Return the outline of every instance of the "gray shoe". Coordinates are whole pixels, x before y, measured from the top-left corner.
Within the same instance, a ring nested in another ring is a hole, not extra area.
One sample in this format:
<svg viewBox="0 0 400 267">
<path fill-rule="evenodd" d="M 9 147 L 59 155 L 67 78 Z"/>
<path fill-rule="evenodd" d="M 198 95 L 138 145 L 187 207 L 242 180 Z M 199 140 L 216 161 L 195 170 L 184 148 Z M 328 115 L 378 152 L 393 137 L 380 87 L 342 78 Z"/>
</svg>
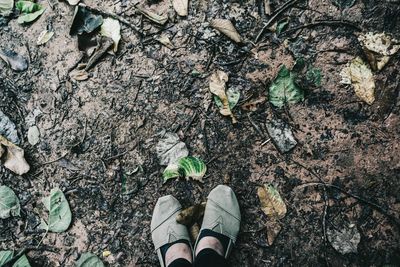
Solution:
<svg viewBox="0 0 400 267">
<path fill-rule="evenodd" d="M 187 240 L 190 245 L 190 237 L 188 232 L 186 226 L 183 225 L 176 222 L 176 218 L 177 214 L 181 211 L 182 207 L 178 200 L 170 195 L 159 198 L 155 206 L 153 213 L 151 224 L 151 228 L 152 238 L 161 266 L 161 267 L 165 267 L 164 257 L 163 256 L 160 248 L 167 244 L 172 243 L 179 240 Z"/>
<path fill-rule="evenodd" d="M 200 232 L 196 242 L 194 251 L 196 251 L 197 245 L 202 235 L 202 231 L 209 230 L 225 236 L 230 239 L 226 247 L 224 256 L 226 259 L 229 255 L 237 238 L 240 229 L 241 215 L 237 199 L 233 191 L 230 187 L 224 185 L 220 185 L 213 189 L 208 196 L 208 200 L 206 205 L 204 217 Z"/>
</svg>

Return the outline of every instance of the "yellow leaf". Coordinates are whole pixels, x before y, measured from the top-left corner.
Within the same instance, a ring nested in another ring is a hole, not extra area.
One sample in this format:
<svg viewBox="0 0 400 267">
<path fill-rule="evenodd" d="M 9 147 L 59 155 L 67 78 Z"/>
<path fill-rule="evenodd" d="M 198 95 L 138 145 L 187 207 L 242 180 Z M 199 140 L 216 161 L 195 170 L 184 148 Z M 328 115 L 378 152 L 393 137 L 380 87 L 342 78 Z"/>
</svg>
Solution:
<svg viewBox="0 0 400 267">
<path fill-rule="evenodd" d="M 263 187 L 259 187 L 257 193 L 260 200 L 261 206 L 262 211 L 268 216 L 272 219 L 281 219 L 285 217 L 287 210 L 286 205 L 280 195 L 276 188 L 271 185 L 269 185 L 265 184 Z"/>
<path fill-rule="evenodd" d="M 102 255 L 103 257 L 107 257 L 111 255 L 111 251 L 107 250 L 103 251 Z"/>
<path fill-rule="evenodd" d="M 239 34 L 230 20 L 224 19 L 215 19 L 210 22 L 210 26 L 224 34 L 232 40 L 238 43 L 240 43 L 242 42 L 241 38 Z"/>
<path fill-rule="evenodd" d="M 354 88 L 356 94 L 359 98 L 365 102 L 370 105 L 375 101 L 375 84 L 373 75 L 371 70 L 368 65 L 366 65 L 360 57 L 356 57 L 358 58 L 353 59 L 349 67 L 349 74 L 351 82 Z"/>
<path fill-rule="evenodd" d="M 29 171 L 30 167 L 26 161 L 24 157 L 24 150 L 9 141 L 4 137 L 0 135 L 0 146 L 4 146 L 6 148 L 1 148 L 1 154 L 5 153 L 4 161 L 3 162 L 4 167 L 19 175 L 25 174 Z"/>
<path fill-rule="evenodd" d="M 209 88 L 211 93 L 215 95 L 220 99 L 222 104 L 222 108 L 220 108 L 220 113 L 225 116 L 230 116 L 232 120 L 233 123 L 236 123 L 237 121 L 232 112 L 229 106 L 228 95 L 227 97 L 226 90 L 226 83 L 228 80 L 228 75 L 224 72 L 219 70 L 217 71 L 211 75 L 210 80 Z"/>
</svg>

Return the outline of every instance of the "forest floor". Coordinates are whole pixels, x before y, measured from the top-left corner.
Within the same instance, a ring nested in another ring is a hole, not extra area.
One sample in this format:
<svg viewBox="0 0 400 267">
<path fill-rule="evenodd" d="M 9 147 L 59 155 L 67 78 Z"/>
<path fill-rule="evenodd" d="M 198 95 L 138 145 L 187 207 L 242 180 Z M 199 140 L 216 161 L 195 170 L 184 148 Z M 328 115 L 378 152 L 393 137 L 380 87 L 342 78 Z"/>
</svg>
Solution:
<svg viewBox="0 0 400 267">
<path fill-rule="evenodd" d="M 263 26 L 286 1 L 271 0 L 271 15 L 266 15 L 259 0 L 217 1 L 193 0 L 189 2 L 189 16 L 178 17 L 167 0 L 145 2 L 144 6 L 159 14 L 167 14 L 170 20 L 162 27 L 135 12 L 134 5 L 142 1 L 125 0 L 83 1 L 87 6 L 117 14 L 136 26 L 142 34 L 122 24 L 122 38 L 116 55 L 106 54 L 89 72 L 89 79 L 75 82 L 69 74 L 83 57 L 77 46 L 77 37 L 69 34 L 74 8 L 63 1 L 38 1 L 47 9 L 35 23 L 24 25 L 17 24 L 16 15 L 8 22 L 0 18 L 0 48 L 13 50 L 29 59 L 29 68 L 23 72 L 15 72 L 0 61 L 0 109 L 16 124 L 31 171 L 19 177 L 0 165 L 0 185 L 6 185 L 13 189 L 21 202 L 21 216 L 0 220 L 0 249 L 25 250 L 32 266 L 72 266 L 83 252 L 93 252 L 108 266 L 159 266 L 151 241 L 150 224 L 153 207 L 159 197 L 171 193 L 186 207 L 204 201 L 210 191 L 219 184 L 226 184 L 233 188 L 239 201 L 242 215 L 241 231 L 230 261 L 233 266 L 400 266 L 400 104 L 399 99 L 400 53 L 395 54 L 383 69 L 375 74 L 376 88 L 374 104 L 369 105 L 359 100 L 351 86 L 340 83 L 342 68 L 357 56 L 364 57 L 357 37 L 364 32 L 385 32 L 400 40 L 400 1 L 357 0 L 350 8 L 341 8 L 331 0 L 292 1 L 293 5 L 280 12 L 273 22 L 288 21 L 287 27 L 279 34 L 268 29 L 255 41 Z M 309 64 L 320 69 L 322 74 L 321 86 L 306 87 L 305 101 L 280 109 L 274 108 L 268 101 L 267 90 L 283 63 L 290 69 L 300 56 Z M 163 183 L 161 166 L 156 151 L 156 145 L 165 132 L 176 132 L 192 154 L 204 160 L 208 169 L 203 183 L 178 179 Z M 64 233 L 44 233 L 38 226 L 46 211 L 41 201 L 56 186 L 64 192 L 74 217 L 71 226 Z M 265 226 L 269 218 L 261 210 L 256 187 L 271 183 L 278 189 L 287 206 L 287 215 L 278 222 L 282 229 L 272 245 L 267 243 Z M 217 70 L 222 70 L 230 76 L 227 86 L 240 91 L 239 103 L 233 110 L 238 122 L 234 125 L 229 118 L 221 115 L 209 92 L 209 76 Z M 297 141 L 296 147 L 288 153 L 280 154 L 267 133 L 266 121 L 279 118 L 290 126 Z M 340 254 L 327 237 L 327 233 L 354 226 L 361 239 L 355 252 Z M 210 27 L 208 23 L 212 18 L 226 18 L 231 20 L 245 42 L 237 44 Z M 32 147 L 27 141 L 27 117 L 38 113 L 35 122 L 40 132 L 40 142 Z M 55 32 L 54 36 L 44 45 L 36 46 L 37 35 L 47 28 Z M 170 49 L 156 40 L 161 34 L 169 37 L 174 47 Z M 103 255 L 103 251 L 110 251 L 111 255 Z"/>
</svg>

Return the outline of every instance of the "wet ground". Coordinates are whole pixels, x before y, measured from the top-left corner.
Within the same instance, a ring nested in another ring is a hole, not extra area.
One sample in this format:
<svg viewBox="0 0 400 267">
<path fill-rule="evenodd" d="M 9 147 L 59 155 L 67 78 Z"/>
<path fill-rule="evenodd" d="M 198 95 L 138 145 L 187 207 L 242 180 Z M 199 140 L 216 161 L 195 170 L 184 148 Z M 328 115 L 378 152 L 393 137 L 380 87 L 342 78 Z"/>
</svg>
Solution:
<svg viewBox="0 0 400 267">
<path fill-rule="evenodd" d="M 267 30 L 256 44 L 254 39 L 270 16 L 264 14 L 260 1 L 190 1 L 189 16 L 184 18 L 177 17 L 167 0 L 147 5 L 158 13 L 168 14 L 169 20 L 165 26 L 158 26 L 134 12 L 133 6 L 137 1 L 84 1 L 86 5 L 122 16 L 142 30 L 144 36 L 122 25 L 122 38 L 117 55 L 106 55 L 91 69 L 89 80 L 78 82 L 70 79 L 69 74 L 81 58 L 76 37 L 68 35 L 74 9 L 65 2 L 40 1 L 48 10 L 32 25 L 20 26 L 14 19 L 0 28 L 0 47 L 14 50 L 28 58 L 31 64 L 26 72 L 16 73 L 0 62 L 0 108 L 17 126 L 31 171 L 23 176 L 17 176 L 0 166 L 0 183 L 11 187 L 20 198 L 22 210 L 21 217 L 0 220 L 0 249 L 26 250 L 32 266 L 72 266 L 81 253 L 90 251 L 98 255 L 109 266 L 157 266 L 158 262 L 151 240 L 150 227 L 152 209 L 159 196 L 172 193 L 185 206 L 202 202 L 213 187 L 223 183 L 232 187 L 237 195 L 242 211 L 241 233 L 231 259 L 232 266 L 400 266 L 399 212 L 400 208 L 400 104 L 398 100 L 400 73 L 400 54 L 394 55 L 383 70 L 376 74 L 376 102 L 370 106 L 359 100 L 351 87 L 339 83 L 342 66 L 363 53 L 356 36 L 362 32 L 387 32 L 400 40 L 400 1 L 358 1 L 350 8 L 341 9 L 329 0 L 298 1 L 279 15 L 277 21 L 288 20 L 288 28 L 279 35 Z M 305 101 L 281 110 L 274 109 L 265 99 L 268 87 L 283 63 L 290 68 L 298 57 L 304 57 L 309 64 L 321 69 L 323 75 L 321 87 L 307 87 Z M 186 144 L 191 154 L 204 160 L 209 168 L 203 183 L 179 180 L 162 183 L 162 168 L 157 158 L 155 146 L 165 131 L 176 132 Z M 44 233 L 37 227 L 46 212 L 40 200 L 56 185 L 63 190 L 71 206 L 74 221 L 67 232 L 59 234 L 48 233 L 41 243 Z M 268 220 L 261 210 L 257 194 L 257 186 L 270 182 L 278 188 L 288 207 L 287 216 L 279 222 L 283 228 L 272 246 L 267 245 L 265 227 Z M 236 125 L 220 114 L 208 91 L 209 75 L 216 70 L 224 70 L 229 76 L 228 87 L 236 87 L 242 94 L 235 111 L 238 121 Z M 287 154 L 281 154 L 270 140 L 265 127 L 266 120 L 280 118 L 290 125 L 298 142 L 296 148 Z M 340 229 L 354 223 L 362 237 L 357 252 L 343 255 L 336 251 L 325 238 L 327 229 Z M 237 45 L 208 26 L 211 18 L 230 18 L 245 42 Z M 27 141 L 27 115 L 40 110 L 35 122 L 40 131 L 40 143 L 32 147 Z M 55 35 L 46 45 L 36 46 L 37 35 L 47 27 L 53 28 Z M 168 35 L 175 47 L 170 49 L 155 41 L 162 34 Z M 285 1 L 271 0 L 272 15 Z M 260 102 L 249 111 L 248 104 L 256 100 Z M 123 194 L 122 181 L 129 190 L 129 194 Z M 106 249 L 112 253 L 107 257 L 100 256 Z M 334 186 L 325 187 L 317 184 L 322 181 Z"/>
</svg>

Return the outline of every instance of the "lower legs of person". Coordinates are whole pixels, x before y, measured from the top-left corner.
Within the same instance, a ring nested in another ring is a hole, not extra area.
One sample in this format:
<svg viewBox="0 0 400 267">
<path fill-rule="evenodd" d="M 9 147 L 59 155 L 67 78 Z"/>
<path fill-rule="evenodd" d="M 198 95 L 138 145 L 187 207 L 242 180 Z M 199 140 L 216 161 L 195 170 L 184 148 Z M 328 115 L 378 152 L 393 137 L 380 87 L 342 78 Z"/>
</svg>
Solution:
<svg viewBox="0 0 400 267">
<path fill-rule="evenodd" d="M 221 241 L 217 238 L 213 236 L 206 236 L 201 238 L 198 244 L 196 251 L 196 257 L 194 263 L 194 267 L 229 267 L 228 261 L 225 259 L 224 254 L 225 254 L 224 247 Z"/>
</svg>

